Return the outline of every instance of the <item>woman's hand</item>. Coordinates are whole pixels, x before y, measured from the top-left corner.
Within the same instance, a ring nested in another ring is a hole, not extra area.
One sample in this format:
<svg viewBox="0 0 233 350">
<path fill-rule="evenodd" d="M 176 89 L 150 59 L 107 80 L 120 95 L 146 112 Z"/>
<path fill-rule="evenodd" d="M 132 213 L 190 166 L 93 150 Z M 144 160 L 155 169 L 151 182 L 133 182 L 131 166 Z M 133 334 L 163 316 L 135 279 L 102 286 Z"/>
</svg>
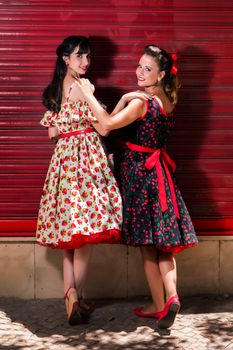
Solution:
<svg viewBox="0 0 233 350">
<path fill-rule="evenodd" d="M 75 84 L 77 85 L 79 92 L 83 97 L 89 96 L 94 94 L 95 88 L 93 84 L 87 79 L 83 78 L 75 80 Z"/>
<path fill-rule="evenodd" d="M 59 132 L 57 127 L 49 127 L 48 130 L 48 134 L 51 141 L 56 142 L 58 141 L 59 137 Z"/>
<path fill-rule="evenodd" d="M 121 98 L 125 104 L 129 103 L 132 100 L 136 98 L 141 98 L 139 99 L 145 100 L 152 99 L 152 97 L 150 95 L 143 91 L 137 90 L 138 91 L 134 91 L 129 93 L 124 94 Z"/>
</svg>

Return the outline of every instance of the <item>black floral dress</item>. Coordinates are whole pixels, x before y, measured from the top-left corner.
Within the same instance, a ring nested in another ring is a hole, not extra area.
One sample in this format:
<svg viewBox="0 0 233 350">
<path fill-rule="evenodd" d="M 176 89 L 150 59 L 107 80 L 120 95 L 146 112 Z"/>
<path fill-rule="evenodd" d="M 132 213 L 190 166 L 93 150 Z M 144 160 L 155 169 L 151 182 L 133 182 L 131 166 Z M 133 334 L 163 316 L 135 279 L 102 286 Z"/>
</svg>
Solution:
<svg viewBox="0 0 233 350">
<path fill-rule="evenodd" d="M 157 100 L 148 101 L 147 111 L 145 115 L 130 126 L 131 133 L 128 136 L 127 148 L 124 154 L 121 169 L 121 177 L 123 201 L 123 220 L 122 243 L 134 246 L 154 246 L 163 251 L 175 253 L 198 244 L 198 242 L 192 222 L 183 199 L 174 179 L 173 172 L 175 169 L 175 165 L 166 152 L 165 148 L 170 131 L 174 124 L 174 116 L 166 114 Z"/>
</svg>

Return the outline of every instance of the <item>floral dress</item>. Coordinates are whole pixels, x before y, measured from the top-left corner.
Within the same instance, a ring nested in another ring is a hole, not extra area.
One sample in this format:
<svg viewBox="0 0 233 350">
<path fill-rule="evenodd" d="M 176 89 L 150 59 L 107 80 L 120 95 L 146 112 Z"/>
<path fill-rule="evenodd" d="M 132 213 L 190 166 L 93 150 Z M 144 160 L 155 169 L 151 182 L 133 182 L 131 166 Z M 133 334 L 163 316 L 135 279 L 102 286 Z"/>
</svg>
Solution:
<svg viewBox="0 0 233 350">
<path fill-rule="evenodd" d="M 36 238 L 37 243 L 55 248 L 70 249 L 79 248 L 87 243 L 119 243 L 122 221 L 122 202 L 118 187 L 109 164 L 99 135 L 92 127 L 91 122 L 96 120 L 93 115 L 87 103 L 79 101 L 75 102 L 70 101 L 61 105 L 61 109 L 59 113 L 47 111 L 40 123 L 45 127 L 56 126 L 59 131 L 60 137 L 55 147 L 45 182 L 39 210 Z"/>
<path fill-rule="evenodd" d="M 175 169 L 175 165 L 166 152 L 165 148 L 169 133 L 174 124 L 174 116 L 166 114 L 162 107 L 160 102 L 154 99 L 148 102 L 147 112 L 144 116 L 132 124 L 130 135 L 128 137 L 127 149 L 125 152 L 121 168 L 121 177 L 123 200 L 123 219 L 122 242 L 128 245 L 137 246 L 154 246 L 163 251 L 176 253 L 183 249 L 197 245 L 198 241 L 191 220 L 190 216 L 174 178 L 173 173 Z"/>
</svg>

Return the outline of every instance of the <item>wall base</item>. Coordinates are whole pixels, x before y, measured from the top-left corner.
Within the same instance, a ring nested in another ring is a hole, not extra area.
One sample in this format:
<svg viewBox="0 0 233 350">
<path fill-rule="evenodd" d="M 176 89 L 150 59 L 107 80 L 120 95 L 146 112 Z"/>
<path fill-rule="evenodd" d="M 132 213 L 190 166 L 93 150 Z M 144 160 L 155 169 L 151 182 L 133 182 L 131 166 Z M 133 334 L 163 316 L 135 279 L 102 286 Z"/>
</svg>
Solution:
<svg viewBox="0 0 233 350">
<path fill-rule="evenodd" d="M 63 296 L 62 261 L 62 251 L 55 250 L 35 245 L 33 239 L 0 238 L 0 273 L 1 277 L 0 296 L 11 296 L 23 298 L 55 298 Z M 212 237 L 199 237 L 199 246 L 180 253 L 176 255 L 178 270 L 178 291 L 180 295 L 221 294 L 233 294 L 232 274 L 233 258 L 233 237 L 214 236 Z M 94 247 L 85 292 L 85 296 L 89 298 L 125 298 L 150 294 L 145 280 L 139 248 L 130 248 L 120 245 L 99 245 Z"/>
</svg>

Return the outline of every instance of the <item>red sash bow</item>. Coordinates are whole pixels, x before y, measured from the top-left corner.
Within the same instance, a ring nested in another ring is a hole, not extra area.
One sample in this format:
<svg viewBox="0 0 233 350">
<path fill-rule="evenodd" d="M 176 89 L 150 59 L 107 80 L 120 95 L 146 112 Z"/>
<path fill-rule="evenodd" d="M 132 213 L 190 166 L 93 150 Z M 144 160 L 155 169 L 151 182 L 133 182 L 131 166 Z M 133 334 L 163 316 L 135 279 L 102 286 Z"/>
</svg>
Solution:
<svg viewBox="0 0 233 350">
<path fill-rule="evenodd" d="M 154 167 L 156 168 L 158 183 L 159 192 L 159 196 L 162 212 L 166 211 L 168 208 L 167 203 L 167 199 L 164 181 L 163 177 L 163 173 L 162 164 L 164 169 L 168 182 L 175 214 L 177 218 L 180 218 L 177 202 L 174 185 L 170 172 L 170 171 L 175 172 L 176 166 L 174 162 L 169 156 L 164 148 L 160 149 L 154 149 L 130 143 L 131 142 L 126 142 L 127 147 L 131 150 L 139 152 L 152 153 L 147 159 L 144 165 L 149 171 Z"/>
</svg>

